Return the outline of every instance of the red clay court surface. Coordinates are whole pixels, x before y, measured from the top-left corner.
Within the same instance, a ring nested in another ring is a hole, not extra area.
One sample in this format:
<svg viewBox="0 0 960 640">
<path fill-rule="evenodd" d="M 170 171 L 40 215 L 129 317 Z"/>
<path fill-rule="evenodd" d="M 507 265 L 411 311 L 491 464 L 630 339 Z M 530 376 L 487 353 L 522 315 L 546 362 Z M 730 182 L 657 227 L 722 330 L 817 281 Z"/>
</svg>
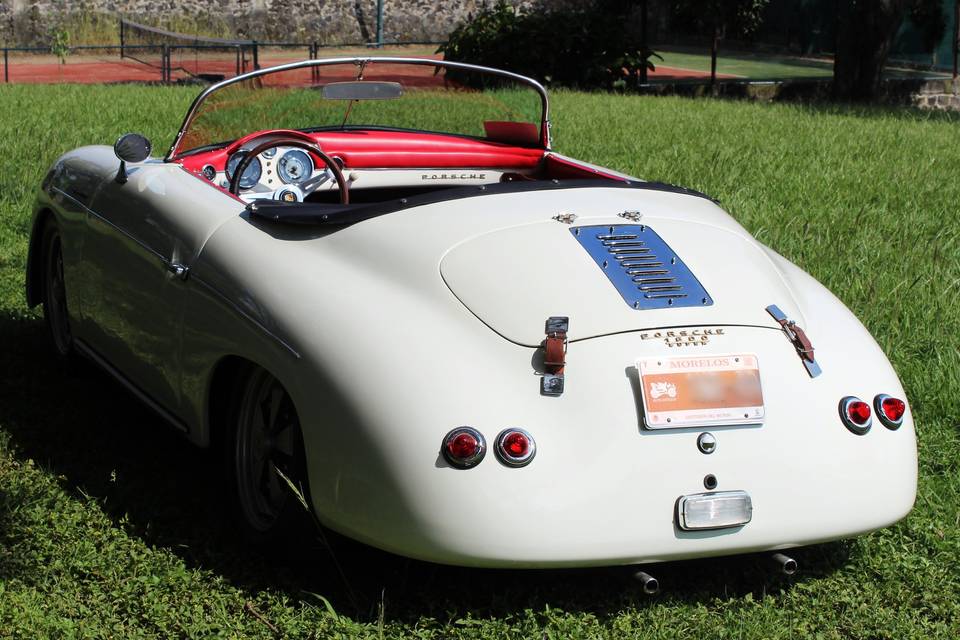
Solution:
<svg viewBox="0 0 960 640">
<path fill-rule="evenodd" d="M 0 69 L 0 81 L 8 77 L 10 83 L 52 84 L 57 83 L 86 83 L 160 82 L 161 78 L 158 58 L 153 66 L 114 56 L 70 56 L 63 65 L 50 56 L 10 56 L 9 69 Z M 215 74 L 231 77 L 236 74 L 236 60 L 234 56 L 223 56 L 217 59 L 198 60 L 185 54 L 182 58 L 173 57 L 173 77 L 175 81 L 185 79 L 196 73 Z M 700 71 L 668 67 L 658 65 L 655 71 L 648 72 L 651 80 L 669 80 L 706 78 L 710 75 Z M 259 60 L 262 68 L 302 60 L 287 53 L 282 58 L 263 53 Z M 432 70 L 425 69 L 424 76 L 410 79 L 412 85 L 425 86 L 442 84 L 442 79 L 434 77 Z M 721 79 L 736 78 L 737 76 L 718 74 Z M 382 73 L 389 71 L 388 67 L 381 66 L 377 69 Z M 248 58 L 245 71 L 253 70 Z M 440 57 L 419 55 L 415 57 Z M 310 81 L 308 74 L 304 81 Z"/>
</svg>

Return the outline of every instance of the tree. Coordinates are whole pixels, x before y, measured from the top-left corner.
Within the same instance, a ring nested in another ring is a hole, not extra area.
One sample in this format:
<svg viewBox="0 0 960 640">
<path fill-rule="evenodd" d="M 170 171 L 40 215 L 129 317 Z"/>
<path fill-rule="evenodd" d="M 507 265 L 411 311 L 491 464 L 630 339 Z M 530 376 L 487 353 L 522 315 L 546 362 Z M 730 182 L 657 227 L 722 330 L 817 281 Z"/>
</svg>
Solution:
<svg viewBox="0 0 960 640">
<path fill-rule="evenodd" d="M 709 33 L 711 37 L 711 87 L 716 91 L 716 72 L 718 51 L 720 41 L 728 37 L 748 37 L 754 33 L 763 21 L 763 14 L 770 0 L 675 0 L 673 7 L 674 18 L 680 23 L 692 26 L 696 31 Z"/>
<path fill-rule="evenodd" d="M 834 77 L 833 90 L 835 98 L 854 101 L 871 101 L 877 98 L 880 92 L 882 73 L 895 37 L 908 11 L 914 21 L 924 34 L 924 40 L 932 47 L 942 36 L 946 21 L 943 14 L 943 0 L 838 0 L 837 17 L 837 40 L 834 63 Z"/>
<path fill-rule="evenodd" d="M 48 33 L 50 40 L 50 52 L 57 57 L 59 61 L 59 66 L 58 68 L 61 81 L 63 72 L 62 68 L 66 61 L 66 59 L 70 52 L 70 35 L 67 30 L 58 28 L 51 28 Z"/>
</svg>

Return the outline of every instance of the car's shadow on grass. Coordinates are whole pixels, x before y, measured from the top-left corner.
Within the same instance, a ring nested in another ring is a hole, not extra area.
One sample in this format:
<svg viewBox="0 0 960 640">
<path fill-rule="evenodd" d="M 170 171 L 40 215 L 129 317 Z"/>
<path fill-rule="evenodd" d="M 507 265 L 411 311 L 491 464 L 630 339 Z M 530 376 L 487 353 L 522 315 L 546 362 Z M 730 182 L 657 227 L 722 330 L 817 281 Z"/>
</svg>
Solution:
<svg viewBox="0 0 960 640">
<path fill-rule="evenodd" d="M 509 616 L 527 610 L 558 609 L 588 611 L 603 618 L 625 608 L 663 601 L 705 601 L 751 593 L 760 595 L 790 588 L 794 583 L 830 573 L 847 561 L 849 545 L 839 543 L 791 551 L 803 570 L 795 577 L 782 576 L 766 556 L 746 556 L 655 565 L 644 569 L 659 579 L 663 592 L 655 597 L 645 596 L 628 569 L 530 571 L 483 570 L 448 567 L 408 560 L 353 543 L 327 532 L 334 553 L 325 550 L 316 530 L 304 530 L 301 542 L 278 549 L 257 549 L 238 540 L 227 509 L 216 456 L 193 447 L 106 374 L 85 362 L 67 366 L 52 354 L 41 321 L 0 316 L 0 336 L 5 337 L 0 372 L 0 424 L 9 434 L 15 458 L 31 460 L 58 478 L 66 491 L 81 499 L 92 498 L 117 526 L 151 546 L 169 549 L 188 565 L 217 573 L 233 584 L 250 590 L 269 589 L 283 592 L 293 600 L 323 606 L 323 597 L 339 612 L 363 620 L 376 619 L 382 607 L 384 619 L 413 622 L 425 615 L 446 621 L 464 616 Z M 11 527 L 10 514 L 0 514 L 1 520 Z"/>
</svg>

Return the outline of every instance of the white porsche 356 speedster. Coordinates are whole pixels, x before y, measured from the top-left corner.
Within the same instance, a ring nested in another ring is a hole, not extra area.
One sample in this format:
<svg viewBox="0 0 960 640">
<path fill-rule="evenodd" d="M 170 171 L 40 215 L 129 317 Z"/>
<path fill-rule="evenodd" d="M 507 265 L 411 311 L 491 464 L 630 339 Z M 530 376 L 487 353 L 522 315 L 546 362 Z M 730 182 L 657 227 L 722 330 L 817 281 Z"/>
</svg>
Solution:
<svg viewBox="0 0 960 640">
<path fill-rule="evenodd" d="M 299 505 L 285 477 L 298 485 L 321 524 L 357 540 L 405 556 L 449 564 L 502 568 L 613 565 L 780 549 L 861 534 L 901 520 L 915 503 L 917 460 L 914 426 L 900 381 L 877 344 L 848 309 L 809 275 L 753 238 L 707 195 L 631 177 L 551 152 L 548 95 L 537 82 L 508 72 L 425 58 L 318 59 L 257 71 L 210 86 L 194 101 L 165 158 L 151 158 L 149 140 L 129 133 L 113 146 L 86 146 L 61 156 L 44 179 L 36 208 L 27 269 L 27 300 L 42 307 L 57 352 L 77 353 L 98 363 L 198 445 L 224 447 L 239 514 L 252 535 L 269 536 Z"/>
</svg>

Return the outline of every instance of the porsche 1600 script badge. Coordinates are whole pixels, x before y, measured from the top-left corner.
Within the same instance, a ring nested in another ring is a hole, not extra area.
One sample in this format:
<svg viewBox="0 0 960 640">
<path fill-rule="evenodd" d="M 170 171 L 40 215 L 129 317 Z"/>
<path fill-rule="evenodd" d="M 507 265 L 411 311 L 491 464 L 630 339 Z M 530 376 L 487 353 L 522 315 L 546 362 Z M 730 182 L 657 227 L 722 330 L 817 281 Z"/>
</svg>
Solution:
<svg viewBox="0 0 960 640">
<path fill-rule="evenodd" d="M 641 383 L 644 423 L 648 429 L 660 429 L 710 425 L 751 424 L 761 423 L 764 415 L 764 405 L 757 356 L 748 354 L 641 358 L 636 361 Z"/>
</svg>

